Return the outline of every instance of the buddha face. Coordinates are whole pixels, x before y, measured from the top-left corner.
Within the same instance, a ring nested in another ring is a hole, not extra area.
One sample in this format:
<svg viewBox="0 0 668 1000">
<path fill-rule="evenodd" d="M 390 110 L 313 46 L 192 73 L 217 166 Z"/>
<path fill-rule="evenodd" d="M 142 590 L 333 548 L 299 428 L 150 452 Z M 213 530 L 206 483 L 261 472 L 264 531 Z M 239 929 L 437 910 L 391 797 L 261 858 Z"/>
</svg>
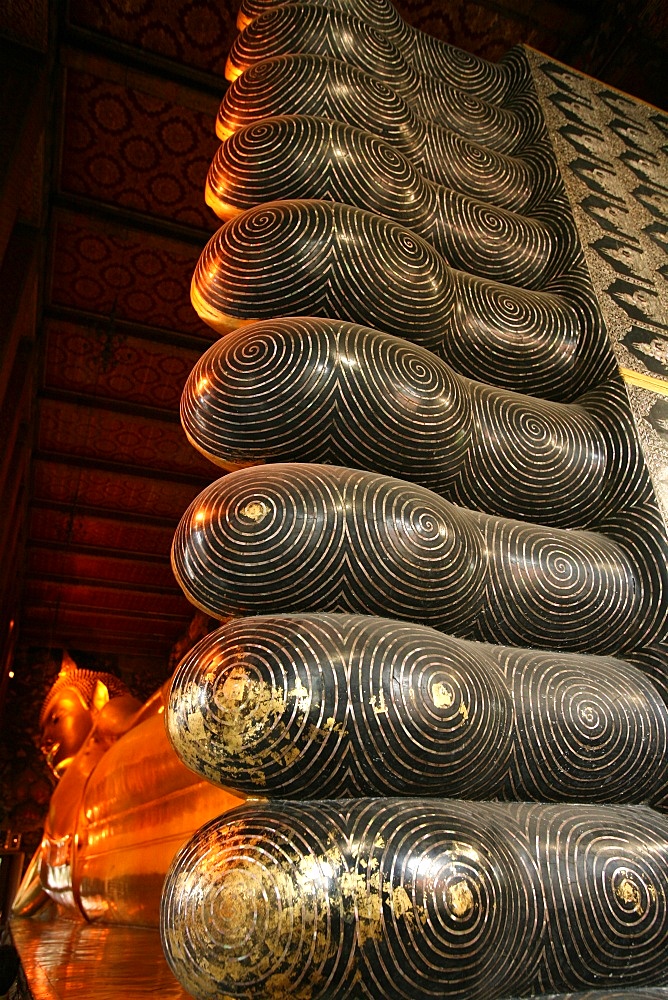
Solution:
<svg viewBox="0 0 668 1000">
<path fill-rule="evenodd" d="M 56 776 L 60 777 L 71 763 L 74 756 L 82 746 L 90 732 L 93 724 L 91 711 L 75 688 L 66 687 L 57 692 L 47 706 L 41 731 L 40 746 L 49 766 Z"/>
</svg>

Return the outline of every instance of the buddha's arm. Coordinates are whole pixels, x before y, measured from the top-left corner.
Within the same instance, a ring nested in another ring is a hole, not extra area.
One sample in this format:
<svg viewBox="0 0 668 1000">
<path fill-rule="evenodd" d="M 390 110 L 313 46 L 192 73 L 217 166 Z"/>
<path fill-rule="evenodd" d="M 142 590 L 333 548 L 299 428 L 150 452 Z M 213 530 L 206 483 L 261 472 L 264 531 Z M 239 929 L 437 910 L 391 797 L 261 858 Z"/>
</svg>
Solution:
<svg viewBox="0 0 668 1000">
<path fill-rule="evenodd" d="M 26 917 L 32 916 L 39 912 L 51 899 L 44 889 L 40 878 L 41 854 L 41 844 L 35 852 L 23 877 L 15 898 L 12 910 L 13 916 Z"/>
</svg>

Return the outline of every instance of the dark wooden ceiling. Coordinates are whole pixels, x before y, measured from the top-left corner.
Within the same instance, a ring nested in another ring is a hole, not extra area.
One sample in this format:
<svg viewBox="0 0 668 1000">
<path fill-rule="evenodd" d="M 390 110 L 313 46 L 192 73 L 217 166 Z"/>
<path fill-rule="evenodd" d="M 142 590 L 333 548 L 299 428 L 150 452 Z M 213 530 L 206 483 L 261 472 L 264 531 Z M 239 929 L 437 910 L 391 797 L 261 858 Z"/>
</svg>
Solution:
<svg viewBox="0 0 668 1000">
<path fill-rule="evenodd" d="M 225 87 L 222 68 L 235 33 L 235 0 L 152 0 L 8 0 L 0 11 L 3 128 L 0 132 L 0 362 L 0 412 L 4 443 L 0 457 L 2 581 L 0 595 L 1 705 L 16 648 L 63 647 L 167 663 L 170 648 L 194 615 L 170 573 L 169 552 L 174 529 L 186 506 L 217 473 L 188 444 L 178 422 L 178 401 L 188 370 L 214 337 L 189 306 L 189 281 L 200 251 L 217 222 L 202 200 L 205 175 L 215 148 L 214 117 Z M 403 0 L 399 10 L 412 25 L 494 60 L 516 42 L 524 42 L 660 106 L 666 106 L 667 12 L 662 0 L 448 0 L 430 3 Z"/>
</svg>

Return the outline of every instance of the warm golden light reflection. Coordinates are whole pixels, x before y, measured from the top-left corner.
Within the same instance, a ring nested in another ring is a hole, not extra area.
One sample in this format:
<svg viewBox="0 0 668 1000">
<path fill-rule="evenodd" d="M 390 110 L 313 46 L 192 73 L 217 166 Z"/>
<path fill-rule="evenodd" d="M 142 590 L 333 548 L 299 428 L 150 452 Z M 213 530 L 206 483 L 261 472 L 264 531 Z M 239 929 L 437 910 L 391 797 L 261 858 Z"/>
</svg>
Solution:
<svg viewBox="0 0 668 1000">
<path fill-rule="evenodd" d="M 240 76 L 243 71 L 242 69 L 234 65 L 228 57 L 226 64 L 224 74 L 226 79 L 231 83 L 232 83 Z"/>
<path fill-rule="evenodd" d="M 164 712 L 170 681 L 143 706 L 124 689 L 110 700 L 107 685 L 70 666 L 62 672 L 43 709 L 42 747 L 57 761 L 60 779 L 51 799 L 42 843 L 28 870 L 16 898 L 14 914 L 31 915 L 50 898 L 69 910 L 93 920 L 158 927 L 162 882 L 176 852 L 200 825 L 241 803 L 240 799 L 201 779 L 182 764 L 169 743 L 165 729 Z"/>
<path fill-rule="evenodd" d="M 223 189 L 219 183 L 215 187 L 211 185 L 209 178 L 207 178 L 205 189 L 205 201 L 208 207 L 222 220 L 227 220 L 241 214 L 242 210 L 226 201 L 222 196 Z"/>
<path fill-rule="evenodd" d="M 165 961 L 157 931 L 135 927 L 113 927 L 57 919 L 46 922 L 22 920 L 13 922 L 12 932 L 33 996 L 41 998 L 66 998 L 70 1000 L 108 1000 L 112 997 L 127 997 L 133 1000 L 158 997 L 162 1000 L 187 1000 L 187 994 L 174 978 Z"/>
<path fill-rule="evenodd" d="M 242 10 L 239 10 L 236 23 L 238 31 L 241 32 L 250 24 L 252 19 L 245 14 Z"/>
<path fill-rule="evenodd" d="M 222 122 L 220 118 L 217 118 L 215 128 L 216 136 L 223 142 L 232 136 L 236 128 L 229 124 Z"/>
</svg>

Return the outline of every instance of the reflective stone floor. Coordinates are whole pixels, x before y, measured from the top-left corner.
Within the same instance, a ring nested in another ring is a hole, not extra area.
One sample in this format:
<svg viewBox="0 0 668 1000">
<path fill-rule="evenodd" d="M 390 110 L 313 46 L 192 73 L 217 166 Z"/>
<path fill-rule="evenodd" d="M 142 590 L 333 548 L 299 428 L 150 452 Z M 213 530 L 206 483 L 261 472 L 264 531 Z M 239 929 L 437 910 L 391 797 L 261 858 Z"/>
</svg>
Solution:
<svg viewBox="0 0 668 1000">
<path fill-rule="evenodd" d="M 21 958 L 26 978 L 34 1000 L 114 1000 L 131 1000 L 159 996 L 164 1000 L 191 1000 L 174 978 L 165 961 L 157 931 L 138 928 L 86 924 L 60 918 L 49 921 L 24 919 L 12 921 L 11 933 Z"/>
</svg>

